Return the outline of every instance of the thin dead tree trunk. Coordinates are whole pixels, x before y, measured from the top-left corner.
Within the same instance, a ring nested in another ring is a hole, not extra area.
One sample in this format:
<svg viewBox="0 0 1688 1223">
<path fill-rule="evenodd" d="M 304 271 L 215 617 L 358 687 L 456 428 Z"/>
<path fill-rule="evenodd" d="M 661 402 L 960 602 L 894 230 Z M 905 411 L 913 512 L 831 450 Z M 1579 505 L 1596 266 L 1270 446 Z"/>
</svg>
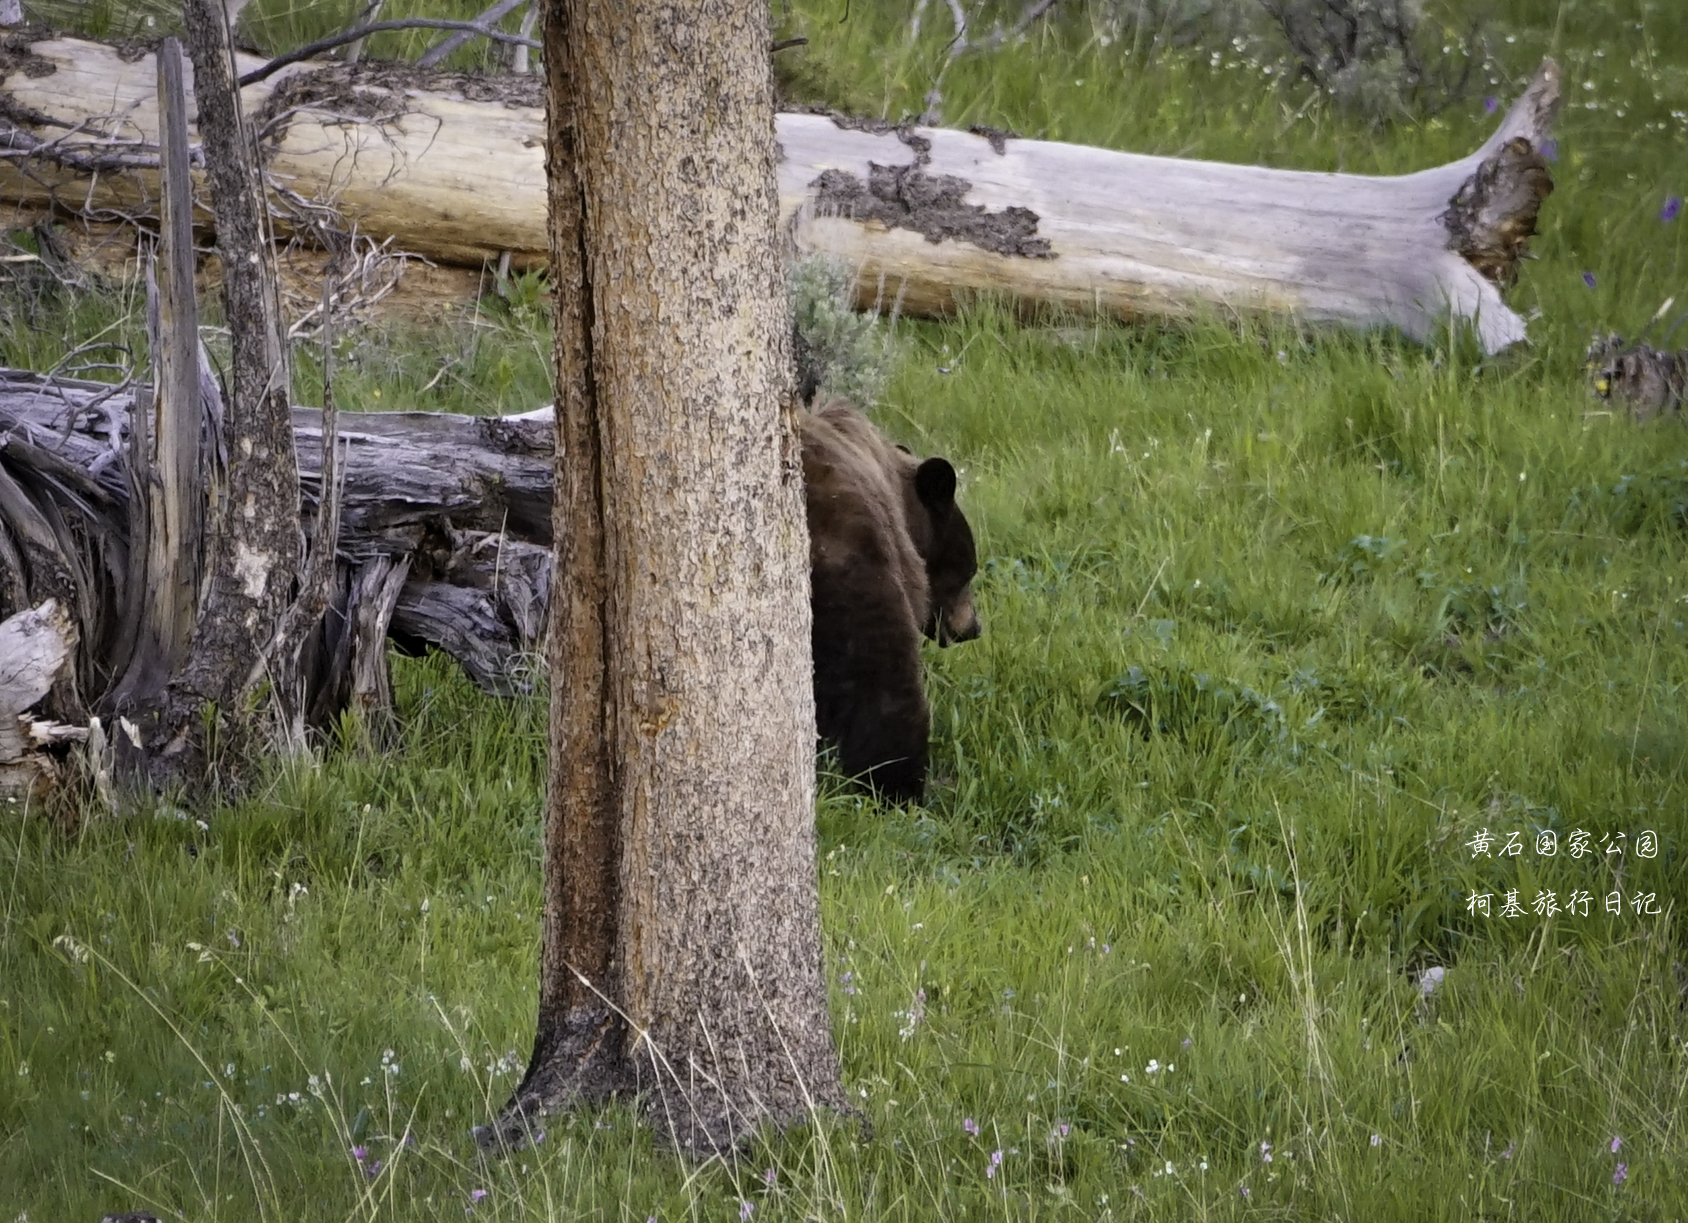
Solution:
<svg viewBox="0 0 1688 1223">
<path fill-rule="evenodd" d="M 169 683 L 169 699 L 160 707 L 131 711 L 134 730 L 116 738 L 120 758 L 133 771 L 153 778 L 199 778 L 204 773 L 206 744 L 199 741 L 205 707 L 213 707 L 232 727 L 264 673 L 266 655 L 282 612 L 290 600 L 301 553 L 297 471 L 292 442 L 289 363 L 282 338 L 266 210 L 254 163 L 251 137 L 234 88 L 234 53 L 225 9 L 220 0 L 186 0 L 184 18 L 195 74 L 200 133 L 205 149 L 210 193 L 219 221 L 218 246 L 224 269 L 223 289 L 233 348 L 231 397 L 226 412 L 227 467 L 225 477 L 209 490 L 209 534 L 205 547 L 205 589 L 188 653 Z"/>
<path fill-rule="evenodd" d="M 111 699 L 112 707 L 131 711 L 157 700 L 185 657 L 198 610 L 203 539 L 202 424 L 198 315 L 193 276 L 192 185 L 181 50 L 175 38 L 167 38 L 158 52 L 163 164 L 159 258 L 153 262 L 165 273 L 157 279 L 149 266 L 149 338 L 154 357 L 153 412 L 136 414 L 130 437 L 130 469 L 135 488 L 143 494 L 132 499 L 136 537 L 147 544 L 137 556 L 144 592 L 133 652 Z M 156 279 L 156 303 L 150 299 Z"/>
<path fill-rule="evenodd" d="M 320 619 L 333 571 L 336 517 L 333 403 L 325 406 L 315 555 L 299 600 L 300 480 L 295 456 L 287 354 L 282 337 L 266 209 L 234 82 L 232 45 L 223 0 L 188 0 L 184 13 L 198 83 L 197 102 L 219 235 L 233 351 L 233 397 L 226 410 L 199 343 L 193 283 L 192 186 L 180 47 L 167 38 L 158 59 L 163 205 L 160 277 L 150 276 L 149 325 L 157 378 L 138 411 L 122 387 L 89 388 L 79 408 L 67 388 L 42 379 L 0 438 L 0 614 L 56 600 L 77 631 L 64 648 L 77 662 L 57 679 L 45 713 L 80 724 L 93 709 L 122 732 L 111 738 L 119 769 L 142 786 L 205 782 L 212 736 L 227 746 L 245 746 L 254 708 L 293 746 L 302 745 L 304 696 L 299 664 L 304 639 Z M 65 426 L 39 427 L 43 410 Z M 269 699 L 254 701 L 267 680 Z"/>
<path fill-rule="evenodd" d="M 546 6 L 544 45 L 550 104 L 551 241 L 557 290 L 558 460 L 555 515 L 560 595 L 552 601 L 552 764 L 545 839 L 546 896 L 538 1030 L 528 1074 L 488 1139 L 513 1136 L 537 1113 L 639 1087 L 659 1135 L 690 1153 L 724 1152 L 763 1122 L 788 1123 L 843 1103 L 821 972 L 813 823 L 813 739 L 806 535 L 781 262 L 766 8 L 755 0 L 706 0 L 687 11 L 560 0 Z"/>
<path fill-rule="evenodd" d="M 386 0 L 371 0 L 353 25 L 360 26 L 379 21 Z M 343 62 L 349 65 L 358 63 L 362 57 L 365 44 L 363 37 L 359 37 L 347 45 Z"/>
</svg>

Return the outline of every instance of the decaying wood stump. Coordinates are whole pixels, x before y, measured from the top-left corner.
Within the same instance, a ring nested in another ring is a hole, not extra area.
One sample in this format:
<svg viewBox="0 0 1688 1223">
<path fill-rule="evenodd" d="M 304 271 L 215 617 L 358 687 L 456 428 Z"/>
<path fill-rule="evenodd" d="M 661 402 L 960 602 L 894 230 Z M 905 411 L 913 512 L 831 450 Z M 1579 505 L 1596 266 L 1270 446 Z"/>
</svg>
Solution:
<svg viewBox="0 0 1688 1223">
<path fill-rule="evenodd" d="M 1585 363 L 1594 393 L 1603 399 L 1615 399 L 1626 404 L 1636 420 L 1643 423 L 1659 415 L 1680 416 L 1688 404 L 1688 350 L 1660 351 L 1643 342 L 1627 345 L 1620 335 L 1613 334 L 1603 339 L 1595 339 L 1587 354 Z"/>
<path fill-rule="evenodd" d="M 1281 312 L 1309 320 L 1363 328 L 1388 325 L 1425 340 L 1447 313 L 1472 322 L 1488 352 L 1524 338 L 1524 322 L 1501 299 L 1552 182 L 1542 155 L 1559 101 L 1559 70 L 1548 60 L 1484 146 L 1458 162 L 1395 178 L 1304 172 L 1137 155 L 1069 144 L 806 114 L 777 116 L 781 212 L 797 251 L 826 253 L 857 269 L 858 304 L 917 314 L 943 313 L 981 291 L 1118 316 L 1187 316 L 1211 309 Z M 330 209 L 368 234 L 444 262 L 535 267 L 546 260 L 542 101 L 538 79 L 436 75 L 399 65 L 294 65 L 242 91 L 268 151 L 267 173 L 281 207 L 307 228 Z M 148 171 L 158 128 L 149 88 L 150 56 L 129 63 L 116 49 L 85 41 L 11 36 L 0 78 L 0 142 L 0 199 L 53 204 L 73 212 L 115 210 L 149 215 L 156 190 Z"/>
</svg>

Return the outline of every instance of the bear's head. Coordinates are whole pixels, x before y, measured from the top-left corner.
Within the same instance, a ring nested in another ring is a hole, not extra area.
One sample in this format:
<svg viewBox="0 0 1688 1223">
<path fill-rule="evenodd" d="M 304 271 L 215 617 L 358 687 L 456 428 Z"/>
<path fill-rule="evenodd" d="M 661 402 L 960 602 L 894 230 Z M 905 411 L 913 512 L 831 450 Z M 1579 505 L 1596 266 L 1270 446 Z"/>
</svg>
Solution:
<svg viewBox="0 0 1688 1223">
<path fill-rule="evenodd" d="M 913 498 L 907 506 L 910 534 L 925 565 L 928 583 L 929 610 L 922 628 L 926 636 L 942 647 L 951 643 L 971 640 L 980 636 L 981 628 L 972 600 L 971 581 L 977 570 L 975 543 L 970 526 L 955 499 L 957 477 L 954 467 L 944 458 L 933 457 L 917 463 L 910 459 Z"/>
</svg>

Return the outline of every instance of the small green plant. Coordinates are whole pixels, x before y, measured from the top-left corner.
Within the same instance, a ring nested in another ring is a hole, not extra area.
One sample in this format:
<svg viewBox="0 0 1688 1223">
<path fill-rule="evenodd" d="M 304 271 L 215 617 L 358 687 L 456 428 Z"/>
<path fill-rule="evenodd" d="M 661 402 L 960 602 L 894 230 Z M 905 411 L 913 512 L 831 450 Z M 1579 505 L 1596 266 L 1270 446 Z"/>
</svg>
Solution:
<svg viewBox="0 0 1688 1223">
<path fill-rule="evenodd" d="M 878 402 L 894 362 L 894 347 L 876 315 L 854 311 L 853 277 L 841 265 L 821 255 L 801 258 L 791 267 L 789 285 L 794 321 L 799 386 L 818 403 L 841 395 L 866 408 Z"/>
</svg>

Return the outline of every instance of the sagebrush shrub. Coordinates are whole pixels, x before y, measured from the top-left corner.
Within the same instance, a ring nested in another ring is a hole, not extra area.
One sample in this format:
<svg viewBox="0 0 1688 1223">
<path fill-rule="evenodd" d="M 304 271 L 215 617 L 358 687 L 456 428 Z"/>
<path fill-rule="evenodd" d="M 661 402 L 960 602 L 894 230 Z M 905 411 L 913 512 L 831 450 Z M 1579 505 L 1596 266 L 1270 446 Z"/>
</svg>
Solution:
<svg viewBox="0 0 1688 1223">
<path fill-rule="evenodd" d="M 876 314 L 855 312 L 852 308 L 852 276 L 846 268 L 822 256 L 807 256 L 792 264 L 788 282 L 792 302 L 795 330 L 794 343 L 800 388 L 813 389 L 816 403 L 841 395 L 864 407 L 876 403 L 893 365 L 893 347 Z"/>
</svg>

